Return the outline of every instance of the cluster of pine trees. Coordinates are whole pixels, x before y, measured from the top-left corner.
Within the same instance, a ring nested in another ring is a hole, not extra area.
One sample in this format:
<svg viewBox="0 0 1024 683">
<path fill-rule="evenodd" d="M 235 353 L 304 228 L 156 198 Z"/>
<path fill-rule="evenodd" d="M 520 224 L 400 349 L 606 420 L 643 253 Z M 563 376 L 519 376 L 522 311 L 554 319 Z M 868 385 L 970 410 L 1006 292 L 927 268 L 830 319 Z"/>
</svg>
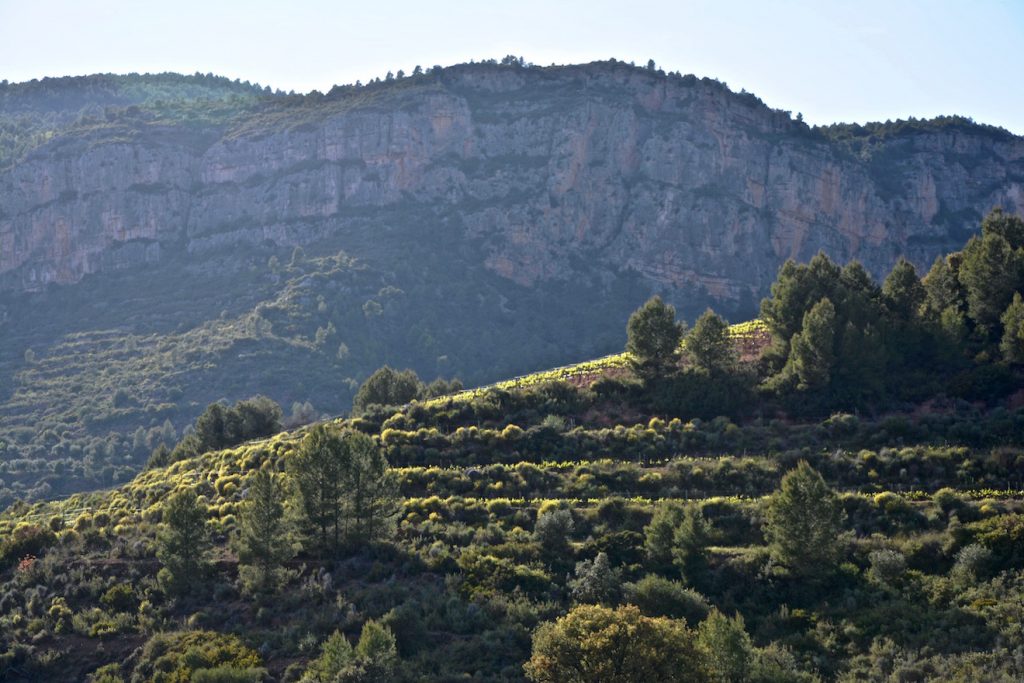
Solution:
<svg viewBox="0 0 1024 683">
<path fill-rule="evenodd" d="M 761 306 L 761 317 L 771 333 L 772 344 L 755 366 L 738 364 L 724 321 L 709 309 L 689 332 L 675 320 L 675 310 L 655 296 L 629 319 L 627 349 L 635 357 L 637 370 L 663 407 L 686 405 L 699 393 L 718 415 L 750 412 L 766 400 L 777 401 L 790 412 L 808 414 L 837 410 L 875 410 L 901 402 L 917 402 L 938 395 L 975 400 L 1002 399 L 1015 385 L 1014 375 L 1024 361 L 1024 220 L 996 209 L 981 224 L 981 234 L 971 238 L 962 250 L 939 258 L 922 279 L 910 262 L 900 259 L 880 287 L 858 261 L 840 267 L 821 252 L 805 265 L 788 260 Z M 682 370 L 676 366 L 680 350 L 686 361 Z"/>
<path fill-rule="evenodd" d="M 368 435 L 352 430 L 339 431 L 322 424 L 307 434 L 283 473 L 263 469 L 252 475 L 240 509 L 238 531 L 231 541 L 238 555 L 240 583 L 246 593 L 262 601 L 272 598 L 297 573 L 286 565 L 300 550 L 328 561 L 392 537 L 399 508 L 397 483 L 378 445 Z M 184 489 L 170 496 L 165 504 L 156 555 L 163 566 L 157 578 L 169 594 L 185 600 L 202 597 L 210 571 L 211 536 L 207 528 L 208 507 L 194 489 Z M 339 630 L 323 645 L 321 656 L 312 662 L 302 681 L 370 681 L 389 680 L 398 658 L 394 634 L 372 620 L 366 623 L 354 648 Z"/>
</svg>

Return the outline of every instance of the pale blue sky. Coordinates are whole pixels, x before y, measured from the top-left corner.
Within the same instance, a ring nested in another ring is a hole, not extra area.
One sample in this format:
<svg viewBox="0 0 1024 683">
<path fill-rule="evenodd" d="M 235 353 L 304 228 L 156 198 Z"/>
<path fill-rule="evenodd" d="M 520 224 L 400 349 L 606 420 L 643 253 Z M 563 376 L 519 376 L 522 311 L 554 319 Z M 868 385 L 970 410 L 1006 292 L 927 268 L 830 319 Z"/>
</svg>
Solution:
<svg viewBox="0 0 1024 683">
<path fill-rule="evenodd" d="M 1024 135 L 1024 0 L 857 0 L 829 2 L 825 0 L 631 2 L 595 0 L 488 2 L 418 1 L 366 2 L 295 0 L 229 2 L 213 0 L 0 0 L 0 78 L 15 82 L 39 77 L 104 72 L 211 72 L 287 90 L 329 89 L 332 84 L 366 80 L 394 70 L 518 54 L 537 64 L 581 62 L 612 57 L 644 64 L 651 57 L 664 69 L 714 77 L 759 95 L 770 106 L 803 113 L 808 123 L 854 122 L 959 113 Z"/>
</svg>

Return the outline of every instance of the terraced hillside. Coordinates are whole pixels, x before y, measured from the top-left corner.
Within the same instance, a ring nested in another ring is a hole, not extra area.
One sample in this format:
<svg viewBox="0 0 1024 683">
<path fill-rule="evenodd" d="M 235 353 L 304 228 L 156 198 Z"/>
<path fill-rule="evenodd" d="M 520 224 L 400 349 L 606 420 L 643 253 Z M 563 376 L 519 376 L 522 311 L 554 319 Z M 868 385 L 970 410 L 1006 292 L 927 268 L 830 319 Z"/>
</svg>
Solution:
<svg viewBox="0 0 1024 683">
<path fill-rule="evenodd" d="M 539 67 L 510 59 L 417 70 L 409 76 L 294 96 L 210 75 L 101 75 L 0 84 L 0 503 L 59 495 L 129 481 L 160 443 L 170 445 L 210 402 L 265 394 L 285 407 L 309 403 L 317 414 L 338 414 L 349 409 L 355 388 L 383 363 L 413 369 L 424 379 L 459 377 L 468 387 L 621 349 L 624 317 L 654 292 L 660 293 L 690 320 L 710 305 L 734 321 L 751 317 L 783 262 L 824 252 L 843 265 L 856 259 L 879 278 L 903 255 L 921 269 L 977 231 L 979 219 L 996 205 L 1017 216 L 1024 210 L 1024 138 L 959 117 L 817 128 L 711 79 L 638 67 L 613 60 L 583 65 Z"/>
<path fill-rule="evenodd" d="M 48 502 L 16 503 L 0 514 L 0 680 L 237 681 L 523 680 L 646 683 L 656 671 L 666 681 L 1018 681 L 1024 676 L 1024 413 L 1024 220 L 994 211 L 962 251 L 938 260 L 924 279 L 904 260 L 878 286 L 858 263 L 840 267 L 821 254 L 806 264 L 786 263 L 761 308 L 761 322 L 732 327 L 709 309 L 685 333 L 671 306 L 654 296 L 628 317 L 626 354 L 431 399 L 413 373 L 381 369 L 357 393 L 357 415 L 239 444 L 245 423 L 241 408 L 210 407 L 189 437 L 126 485 Z"/>
<path fill-rule="evenodd" d="M 711 608 L 743 614 L 756 661 L 772 662 L 792 676 L 830 680 L 881 665 L 956 676 L 1020 675 L 1010 651 L 1023 645 L 1019 628 L 1024 538 L 1024 412 L 955 410 L 872 422 L 841 414 L 819 423 L 685 421 L 637 414 L 635 423 L 616 417 L 623 406 L 565 381 L 509 391 L 501 388 L 410 406 L 393 414 L 330 423 L 330 428 L 369 432 L 394 466 L 402 500 L 393 539 L 328 562 L 305 550 L 287 564 L 295 573 L 272 603 L 245 597 L 236 583 L 238 557 L 231 543 L 254 472 L 284 472 L 310 427 L 147 471 L 125 486 L 54 502 L 15 506 L 0 517 L 0 538 L 34 539 L 34 556 L 8 557 L 0 597 L 4 654 L 0 676 L 16 681 L 60 670 L 84 674 L 108 663 L 107 675 L 139 676 L 153 656 L 154 633 L 206 629 L 238 637 L 235 647 L 253 651 L 274 680 L 295 680 L 335 628 L 353 637 L 368 618 L 384 623 L 396 636 L 401 680 L 522 680 L 532 629 L 578 602 L 580 566 L 602 553 L 612 567 L 614 592 L 605 601 L 637 604 L 646 614 L 703 621 Z M 799 461 L 808 461 L 839 494 L 849 536 L 835 572 L 811 582 L 773 563 L 764 532 L 765 503 Z M 201 596 L 172 599 L 160 585 L 153 550 L 169 496 L 186 489 L 199 493 L 213 542 L 213 575 Z M 697 573 L 655 556 L 656 527 L 674 505 L 700 510 L 708 525 L 705 569 Z M 883 577 L 880 563 L 891 555 L 899 567 Z M 112 591 L 126 594 L 118 603 L 105 599 Z M 986 561 L 966 566 L 973 552 Z"/>
</svg>

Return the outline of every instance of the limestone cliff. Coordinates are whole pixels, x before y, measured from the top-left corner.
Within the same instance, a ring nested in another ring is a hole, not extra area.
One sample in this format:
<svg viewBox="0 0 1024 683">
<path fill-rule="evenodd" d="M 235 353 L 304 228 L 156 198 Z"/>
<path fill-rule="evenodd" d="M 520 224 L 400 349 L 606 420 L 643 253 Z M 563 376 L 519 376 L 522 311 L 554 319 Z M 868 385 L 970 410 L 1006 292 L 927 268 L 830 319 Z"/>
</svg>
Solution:
<svg viewBox="0 0 1024 683">
<path fill-rule="evenodd" d="M 0 289 L 33 291 L 51 283 L 73 283 L 90 273 L 161 261 L 171 252 L 196 258 L 238 244 L 310 245 L 328 237 L 350 242 L 372 260 L 378 236 L 400 233 L 409 250 L 431 239 L 430 226 L 441 220 L 455 225 L 490 270 L 522 285 L 576 277 L 580 270 L 634 270 L 660 291 L 701 288 L 717 300 L 753 299 L 763 294 L 785 258 L 805 259 L 821 249 L 842 262 L 856 257 L 879 275 L 901 254 L 926 267 L 936 254 L 957 248 L 993 205 L 1024 213 L 1024 138 L 969 124 L 918 126 L 887 135 L 862 135 L 852 146 L 767 107 L 753 96 L 733 93 L 717 82 L 655 73 L 614 62 L 559 68 L 463 65 L 397 81 L 300 98 L 266 97 L 225 122 L 168 121 L 126 114 L 66 129 L 0 173 Z"/>
</svg>

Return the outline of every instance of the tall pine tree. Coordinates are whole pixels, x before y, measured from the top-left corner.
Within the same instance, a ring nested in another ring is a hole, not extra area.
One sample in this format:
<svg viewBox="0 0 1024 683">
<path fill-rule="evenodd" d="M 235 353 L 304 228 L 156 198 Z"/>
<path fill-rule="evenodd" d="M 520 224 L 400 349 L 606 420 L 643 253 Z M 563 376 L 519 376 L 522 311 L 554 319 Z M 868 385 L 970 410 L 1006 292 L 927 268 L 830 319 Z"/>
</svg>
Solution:
<svg viewBox="0 0 1024 683">
<path fill-rule="evenodd" d="M 823 298 L 804 315 L 801 331 L 792 337 L 789 360 L 790 372 L 798 380 L 798 389 L 814 389 L 823 388 L 828 385 L 835 359 L 836 315 L 835 307 L 828 298 Z"/>
<path fill-rule="evenodd" d="M 240 566 L 239 575 L 246 590 L 259 594 L 271 593 L 279 587 L 285 575 L 282 564 L 294 556 L 293 534 L 285 514 L 286 491 L 280 478 L 265 470 L 260 470 L 250 478 L 248 491 L 239 514 L 239 534 L 237 543 Z"/>
<path fill-rule="evenodd" d="M 207 509 L 199 500 L 194 490 L 186 489 L 171 495 L 166 502 L 163 511 L 163 526 L 158 535 L 156 555 L 164 566 L 159 575 L 160 582 L 171 592 L 180 595 L 188 595 L 204 580 L 207 567 L 206 555 L 210 544 L 209 534 L 206 527 Z"/>
<path fill-rule="evenodd" d="M 769 500 L 766 511 L 765 531 L 773 557 L 797 575 L 816 578 L 835 569 L 843 551 L 843 529 L 845 514 L 840 501 L 821 476 L 805 461 L 801 461 L 796 468 L 783 477 L 780 488 Z"/>
</svg>

